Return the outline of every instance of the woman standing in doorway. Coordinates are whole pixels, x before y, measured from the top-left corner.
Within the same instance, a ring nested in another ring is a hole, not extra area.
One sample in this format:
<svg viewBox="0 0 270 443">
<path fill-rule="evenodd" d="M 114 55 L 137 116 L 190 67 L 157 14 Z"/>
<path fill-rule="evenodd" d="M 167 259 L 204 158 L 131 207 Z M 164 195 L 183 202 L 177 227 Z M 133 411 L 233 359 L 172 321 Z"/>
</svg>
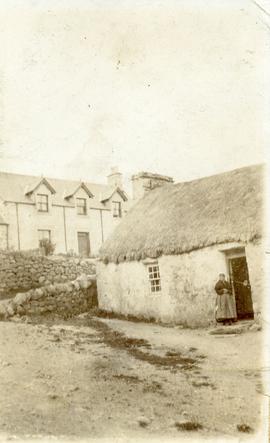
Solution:
<svg viewBox="0 0 270 443">
<path fill-rule="evenodd" d="M 215 290 L 217 294 L 216 309 L 216 318 L 217 322 L 223 322 L 223 324 L 230 324 L 237 319 L 235 301 L 232 292 L 230 284 L 226 281 L 224 273 L 219 274 L 219 279 L 215 286 Z"/>
</svg>

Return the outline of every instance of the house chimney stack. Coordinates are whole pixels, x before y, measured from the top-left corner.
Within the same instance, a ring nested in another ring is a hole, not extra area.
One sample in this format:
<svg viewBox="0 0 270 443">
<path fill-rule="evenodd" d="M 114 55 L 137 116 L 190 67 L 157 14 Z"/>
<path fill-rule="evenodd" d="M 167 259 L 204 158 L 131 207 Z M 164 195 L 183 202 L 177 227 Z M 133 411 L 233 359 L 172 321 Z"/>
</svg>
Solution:
<svg viewBox="0 0 270 443">
<path fill-rule="evenodd" d="M 112 169 L 111 167 L 111 172 L 107 177 L 107 181 L 108 185 L 115 188 L 118 187 L 122 189 L 123 188 L 122 179 L 122 174 L 118 171 L 118 167 L 113 167 Z"/>
<path fill-rule="evenodd" d="M 174 178 L 158 174 L 146 172 L 141 172 L 132 176 L 132 186 L 133 200 L 137 200 L 141 198 L 148 192 L 156 188 L 173 182 L 173 179 Z"/>
</svg>

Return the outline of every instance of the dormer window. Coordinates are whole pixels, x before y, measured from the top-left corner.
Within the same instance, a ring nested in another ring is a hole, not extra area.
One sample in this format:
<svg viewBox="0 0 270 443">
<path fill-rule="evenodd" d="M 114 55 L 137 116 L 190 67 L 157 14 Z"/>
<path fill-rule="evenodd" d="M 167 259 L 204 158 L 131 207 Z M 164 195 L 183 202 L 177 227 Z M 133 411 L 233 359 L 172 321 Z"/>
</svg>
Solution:
<svg viewBox="0 0 270 443">
<path fill-rule="evenodd" d="M 49 208 L 48 195 L 44 194 L 37 194 L 37 210 L 40 212 L 48 212 L 49 210 Z"/>
<path fill-rule="evenodd" d="M 113 200 L 112 204 L 113 208 L 113 217 L 118 217 L 118 218 L 122 217 L 122 211 L 121 202 L 114 202 Z"/>
<path fill-rule="evenodd" d="M 76 198 L 77 214 L 80 215 L 86 215 L 87 213 L 87 202 L 85 198 Z"/>
</svg>

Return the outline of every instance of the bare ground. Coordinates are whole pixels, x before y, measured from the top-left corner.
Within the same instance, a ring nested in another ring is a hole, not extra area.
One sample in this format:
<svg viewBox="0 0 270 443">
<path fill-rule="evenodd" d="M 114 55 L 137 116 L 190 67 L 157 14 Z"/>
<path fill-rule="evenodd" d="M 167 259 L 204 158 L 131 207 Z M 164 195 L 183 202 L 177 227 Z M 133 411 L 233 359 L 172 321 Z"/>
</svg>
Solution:
<svg viewBox="0 0 270 443">
<path fill-rule="evenodd" d="M 243 334 L 211 335 L 205 330 L 194 330 L 162 327 L 158 325 L 88 317 L 54 323 L 50 321 L 27 324 L 20 322 L 0 322 L 0 432 L 3 439 L 22 438 L 46 438 L 50 437 L 65 438 L 121 438 L 125 440 L 157 437 L 164 440 L 194 435 L 205 438 L 210 436 L 217 440 L 219 436 L 236 437 L 255 436 L 256 431 L 261 430 L 262 405 L 264 398 L 262 384 L 263 365 L 261 355 L 262 347 L 261 332 L 247 332 Z"/>
</svg>

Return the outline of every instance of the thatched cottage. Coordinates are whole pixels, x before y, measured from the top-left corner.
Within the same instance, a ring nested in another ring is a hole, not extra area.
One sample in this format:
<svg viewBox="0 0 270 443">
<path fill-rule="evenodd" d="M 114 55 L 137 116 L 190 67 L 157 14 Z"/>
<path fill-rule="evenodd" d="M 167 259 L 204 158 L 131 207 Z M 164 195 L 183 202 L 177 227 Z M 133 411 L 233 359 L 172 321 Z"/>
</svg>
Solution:
<svg viewBox="0 0 270 443">
<path fill-rule="evenodd" d="M 263 202 L 264 198 L 263 165 L 255 165 L 192 181 L 175 184 L 168 182 L 146 193 L 133 207 L 101 248 L 97 274 L 97 279 L 100 309 L 126 315 L 132 315 L 191 326 L 206 326 L 214 320 L 215 302 L 216 297 L 214 286 L 220 272 L 225 273 L 231 281 L 237 307 L 237 314 L 239 318 L 251 317 L 261 311 L 264 291 L 264 280 L 263 276 L 264 260 L 263 232 L 264 218 Z M 245 279 L 250 283 L 253 307 L 246 309 L 241 287 Z"/>
</svg>

